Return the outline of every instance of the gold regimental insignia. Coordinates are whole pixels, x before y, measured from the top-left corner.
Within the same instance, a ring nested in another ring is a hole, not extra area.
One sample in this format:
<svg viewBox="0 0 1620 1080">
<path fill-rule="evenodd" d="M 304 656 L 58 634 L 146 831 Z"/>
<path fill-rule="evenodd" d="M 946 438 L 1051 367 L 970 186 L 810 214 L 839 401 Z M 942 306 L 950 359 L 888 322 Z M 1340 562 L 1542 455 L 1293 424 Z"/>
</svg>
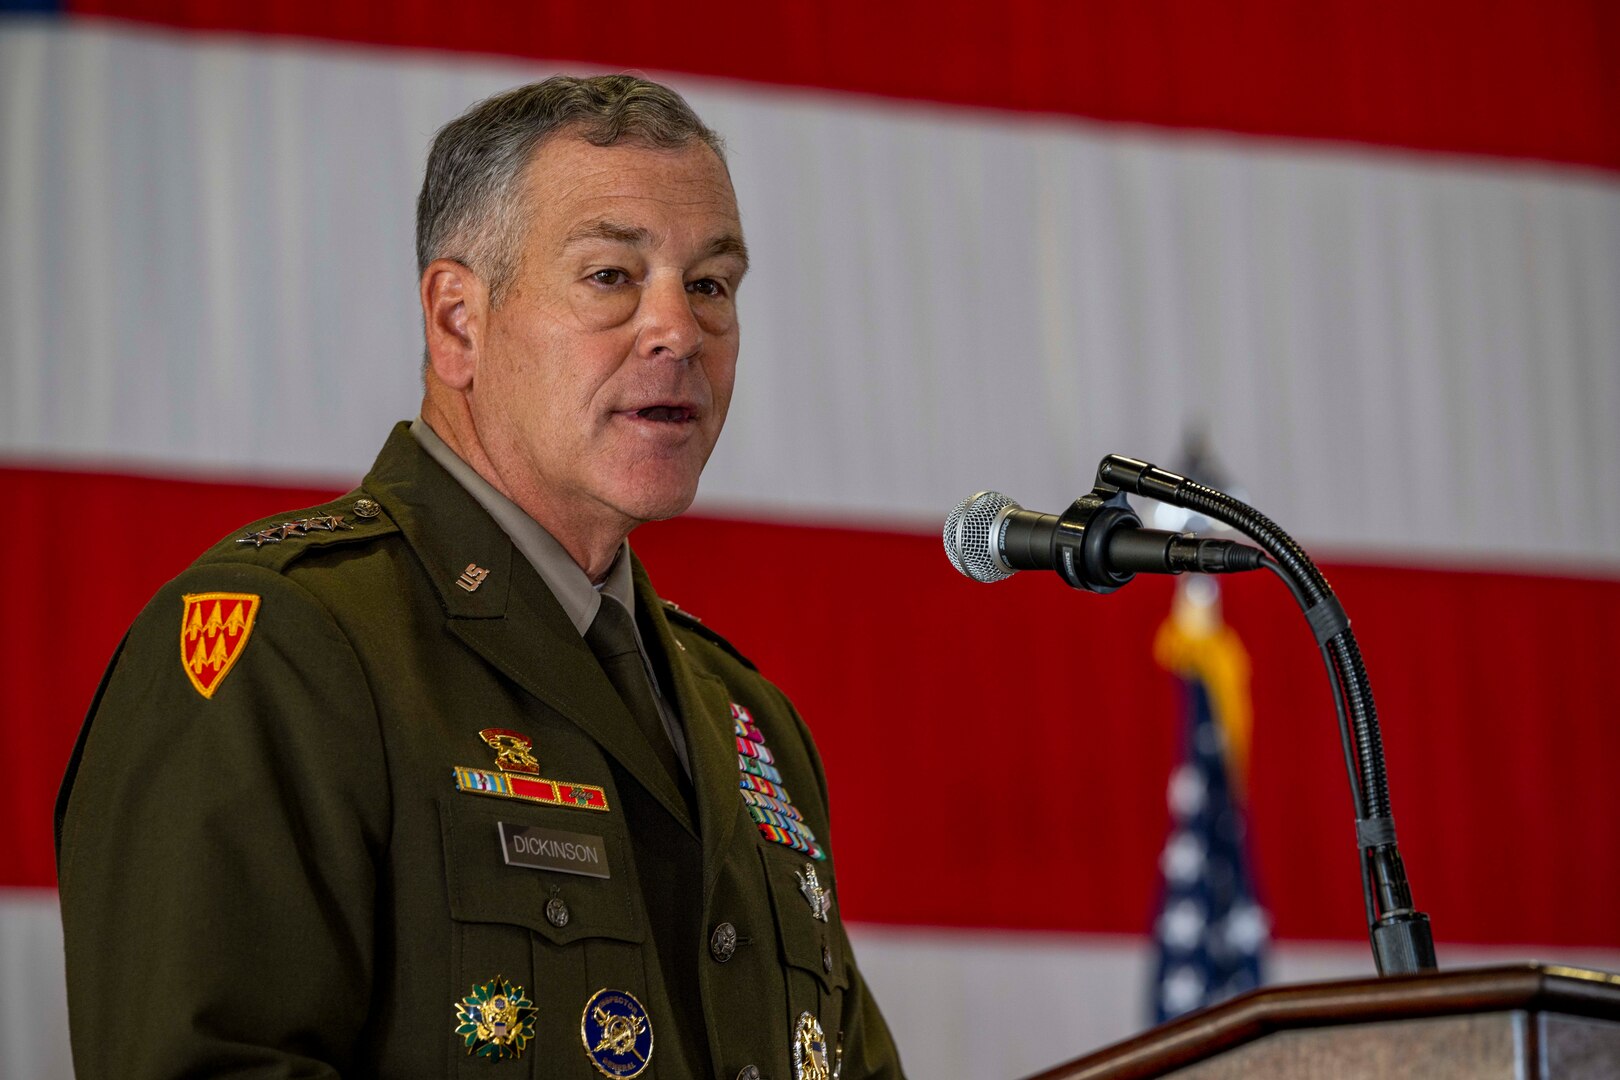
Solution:
<svg viewBox="0 0 1620 1080">
<path fill-rule="evenodd" d="M 828 1066 L 828 1058 L 824 1034 L 817 1018 L 807 1010 L 799 1016 L 794 1033 L 792 1056 L 794 1080 L 831 1080 L 832 1076 Z"/>
<path fill-rule="evenodd" d="M 506 729 L 487 728 L 480 731 L 479 736 L 495 753 L 496 770 L 464 766 L 453 766 L 457 790 L 474 794 L 606 812 L 609 808 L 605 789 L 597 785 L 539 777 L 539 763 L 533 752 L 533 739 L 518 732 Z"/>
<path fill-rule="evenodd" d="M 520 733 L 505 729 L 487 728 L 479 732 L 480 738 L 496 752 L 496 766 L 503 771 L 539 774 L 539 764 L 532 752 L 533 740 Z"/>
<path fill-rule="evenodd" d="M 468 1054 L 494 1060 L 520 1057 L 534 1036 L 535 1008 L 523 988 L 511 983 L 502 976 L 493 981 L 473 986 L 473 992 L 455 1005 L 456 1035 L 463 1039 Z"/>
<path fill-rule="evenodd" d="M 826 923 L 832 902 L 831 893 L 820 885 L 814 863 L 807 862 L 803 872 L 795 871 L 800 885 L 800 889 L 810 906 L 813 917 Z"/>
<path fill-rule="evenodd" d="M 180 652 L 182 668 L 194 688 L 205 698 L 211 698 L 242 653 L 253 629 L 261 598 L 254 594 L 211 592 L 184 595 L 180 640 Z"/>
</svg>

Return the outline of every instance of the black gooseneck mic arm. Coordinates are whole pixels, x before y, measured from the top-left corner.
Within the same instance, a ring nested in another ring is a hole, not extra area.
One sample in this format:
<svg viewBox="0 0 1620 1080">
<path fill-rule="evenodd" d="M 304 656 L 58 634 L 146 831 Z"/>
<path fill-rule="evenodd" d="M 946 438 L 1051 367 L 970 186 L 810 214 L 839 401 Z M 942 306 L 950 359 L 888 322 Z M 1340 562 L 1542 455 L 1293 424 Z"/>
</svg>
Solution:
<svg viewBox="0 0 1620 1080">
<path fill-rule="evenodd" d="M 1110 454 L 1099 464 L 1093 496 L 1105 502 L 1118 493 L 1136 494 L 1190 510 L 1226 524 L 1252 539 L 1268 556 L 1262 563 L 1284 581 L 1304 612 L 1324 658 L 1332 686 L 1356 819 L 1356 833 L 1370 940 L 1378 973 L 1385 975 L 1437 969 L 1429 916 L 1415 909 L 1397 845 L 1379 728 L 1369 680 L 1348 619 L 1324 576 L 1294 539 L 1258 511 L 1222 492 L 1138 460 Z"/>
</svg>

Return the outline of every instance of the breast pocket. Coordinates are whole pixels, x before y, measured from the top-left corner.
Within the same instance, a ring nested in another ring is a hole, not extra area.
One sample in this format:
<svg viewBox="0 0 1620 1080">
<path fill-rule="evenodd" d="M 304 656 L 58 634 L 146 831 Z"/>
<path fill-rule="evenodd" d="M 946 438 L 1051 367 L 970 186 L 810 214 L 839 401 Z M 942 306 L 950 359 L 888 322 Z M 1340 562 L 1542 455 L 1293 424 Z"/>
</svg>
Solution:
<svg viewBox="0 0 1620 1080">
<path fill-rule="evenodd" d="M 608 814 L 454 795 L 440 803 L 450 912 L 454 930 L 451 982 L 458 1019 L 466 1016 L 470 999 L 502 991 L 527 1001 L 529 1041 L 515 1053 L 487 1050 L 492 1040 L 483 1028 L 452 1036 L 453 1075 L 579 1077 L 597 1076 L 585 1053 L 580 1033 L 583 1008 L 594 992 L 607 986 L 646 998 L 642 951 L 647 935 L 627 839 L 618 820 Z"/>
<path fill-rule="evenodd" d="M 848 962 L 837 897 L 829 866 L 775 845 L 762 845 L 759 853 L 767 880 L 787 987 L 788 1014 L 784 1019 L 792 1046 L 807 1013 L 822 1030 L 829 1054 L 843 1025 L 844 993 L 849 985 Z"/>
</svg>

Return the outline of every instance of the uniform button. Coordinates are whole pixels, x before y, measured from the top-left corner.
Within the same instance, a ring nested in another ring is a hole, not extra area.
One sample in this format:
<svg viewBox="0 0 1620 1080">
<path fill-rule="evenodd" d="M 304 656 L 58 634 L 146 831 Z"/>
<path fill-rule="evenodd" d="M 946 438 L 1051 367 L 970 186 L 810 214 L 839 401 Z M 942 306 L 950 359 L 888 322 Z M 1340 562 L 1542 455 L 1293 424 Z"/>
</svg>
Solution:
<svg viewBox="0 0 1620 1080">
<path fill-rule="evenodd" d="M 552 897 L 545 906 L 545 914 L 548 921 L 557 928 L 563 928 L 568 924 L 570 917 L 570 911 L 566 902 L 561 897 Z"/>
<path fill-rule="evenodd" d="M 833 969 L 833 958 L 829 947 L 824 945 L 822 951 L 822 960 L 825 973 L 831 973 Z"/>
<path fill-rule="evenodd" d="M 715 961 L 723 964 L 730 959 L 734 953 L 738 942 L 737 929 L 729 922 L 721 922 L 713 930 L 710 941 L 710 952 Z"/>
<path fill-rule="evenodd" d="M 755 1065 L 751 1064 L 744 1067 L 737 1075 L 737 1080 L 761 1080 L 761 1074 L 759 1068 Z"/>
</svg>

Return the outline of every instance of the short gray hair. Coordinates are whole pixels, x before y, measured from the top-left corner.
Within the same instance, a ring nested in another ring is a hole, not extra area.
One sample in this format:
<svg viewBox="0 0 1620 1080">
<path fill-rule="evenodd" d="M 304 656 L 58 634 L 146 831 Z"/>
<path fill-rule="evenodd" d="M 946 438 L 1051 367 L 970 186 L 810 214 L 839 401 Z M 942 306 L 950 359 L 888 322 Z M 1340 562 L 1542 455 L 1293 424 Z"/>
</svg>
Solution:
<svg viewBox="0 0 1620 1080">
<path fill-rule="evenodd" d="M 565 133 L 601 147 L 629 143 L 674 150 L 699 141 L 726 161 L 721 136 L 705 126 L 681 95 L 660 84 L 628 74 L 587 77 L 557 76 L 488 97 L 442 128 L 433 141 L 417 206 L 416 250 L 419 275 L 436 258 L 450 258 L 467 266 L 487 282 L 492 305 L 499 303 L 518 268 L 527 209 L 524 203 L 523 172 L 535 153 L 548 138 Z"/>
</svg>

